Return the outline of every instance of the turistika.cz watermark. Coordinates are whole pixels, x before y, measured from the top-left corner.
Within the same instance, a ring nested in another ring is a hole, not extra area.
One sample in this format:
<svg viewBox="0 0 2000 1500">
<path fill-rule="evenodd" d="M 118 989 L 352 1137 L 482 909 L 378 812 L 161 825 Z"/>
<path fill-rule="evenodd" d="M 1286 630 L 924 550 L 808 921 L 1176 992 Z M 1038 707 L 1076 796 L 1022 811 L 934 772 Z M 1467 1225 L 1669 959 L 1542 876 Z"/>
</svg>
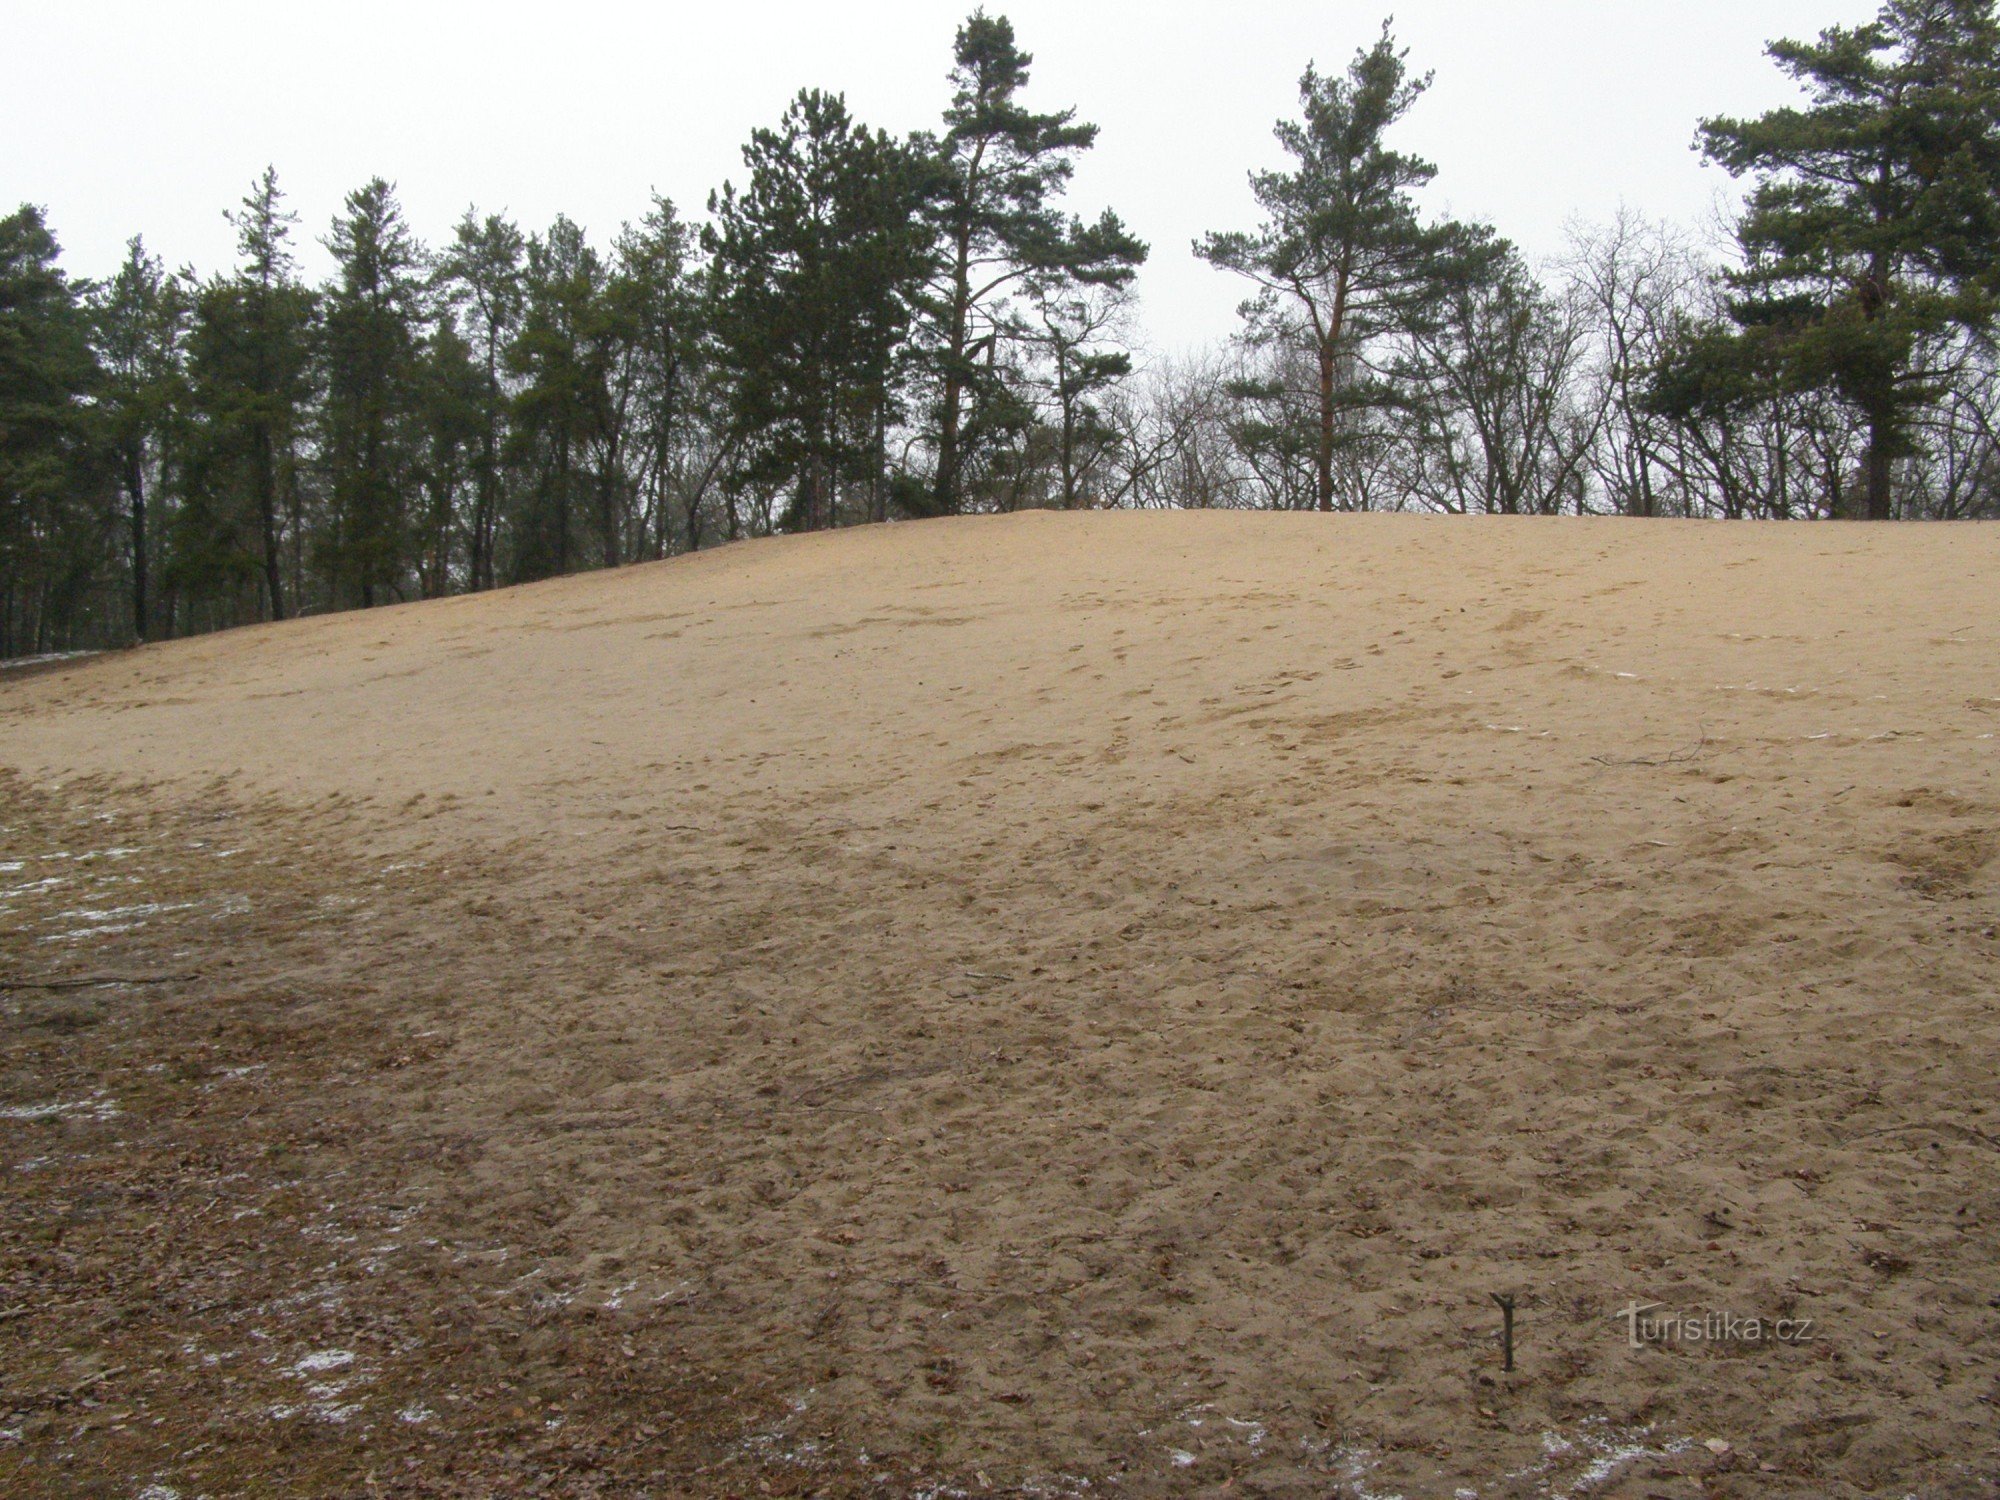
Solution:
<svg viewBox="0 0 2000 1500">
<path fill-rule="evenodd" d="M 1626 1324 L 1629 1346 L 1635 1350 L 1671 1344 L 1795 1345 L 1813 1342 L 1817 1336 L 1815 1319 L 1791 1317 L 1768 1318 L 1743 1316 L 1725 1312 L 1683 1313 L 1663 1310 L 1662 1304 L 1633 1304 L 1613 1316 Z"/>
</svg>

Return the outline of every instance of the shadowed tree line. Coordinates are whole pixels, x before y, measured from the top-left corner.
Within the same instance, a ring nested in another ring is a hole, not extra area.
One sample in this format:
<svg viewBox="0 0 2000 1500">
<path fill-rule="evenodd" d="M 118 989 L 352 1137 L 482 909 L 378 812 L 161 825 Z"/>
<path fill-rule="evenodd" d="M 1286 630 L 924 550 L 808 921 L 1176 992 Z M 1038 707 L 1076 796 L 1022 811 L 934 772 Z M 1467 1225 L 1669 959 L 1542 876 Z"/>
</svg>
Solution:
<svg viewBox="0 0 2000 1500">
<path fill-rule="evenodd" d="M 1891 0 L 1874 22 L 1770 48 L 1802 102 L 1757 119 L 1705 121 L 1701 147 L 1749 188 L 1732 247 L 1714 251 L 1629 213 L 1535 265 L 1488 227 L 1427 215 L 1421 200 L 1437 169 L 1392 143 L 1427 88 L 1387 29 L 1340 74 L 1305 73 L 1296 116 L 1277 127 L 1286 165 L 1251 177 L 1258 227 L 1204 236 L 1194 253 L 1250 285 L 1240 336 L 1208 353 L 1141 361 L 1127 332 L 1133 281 L 1148 252 L 1113 213 L 1082 219 L 1063 200 L 1096 127 L 1028 104 L 1031 62 L 1006 20 L 977 13 L 959 30 L 939 129 L 899 138 L 859 123 L 839 96 L 808 90 L 745 147 L 743 176 L 713 193 L 698 224 L 663 199 L 604 246 L 564 217 L 539 232 L 470 211 L 442 247 L 419 244 L 385 180 L 357 189 L 323 236 L 334 272 L 316 287 L 300 277 L 298 220 L 268 171 L 233 214 L 238 263 L 219 276 L 169 271 L 138 239 L 109 280 L 71 279 L 43 214 L 29 206 L 0 221 L 0 656 L 108 645 L 618 566 L 771 532 L 1028 507 L 1214 507 L 1758 518 L 1966 518 L 2000 512 L 2000 25 L 1979 0 Z"/>
</svg>

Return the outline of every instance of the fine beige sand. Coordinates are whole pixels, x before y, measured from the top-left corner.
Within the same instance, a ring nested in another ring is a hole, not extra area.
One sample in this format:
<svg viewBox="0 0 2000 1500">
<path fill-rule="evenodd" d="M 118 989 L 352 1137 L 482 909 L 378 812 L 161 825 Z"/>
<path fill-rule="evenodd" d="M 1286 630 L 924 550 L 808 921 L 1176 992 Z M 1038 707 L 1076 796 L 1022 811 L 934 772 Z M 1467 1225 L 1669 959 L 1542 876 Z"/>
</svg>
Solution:
<svg viewBox="0 0 2000 1500">
<path fill-rule="evenodd" d="M 170 811 L 257 805 L 303 843 L 423 877 L 430 904 L 392 911 L 323 963 L 357 987 L 439 952 L 439 1058 L 403 1086 L 399 1131 L 441 1147 L 403 1193 L 504 1246 L 563 1309 L 657 1308 L 686 1346 L 775 1382 L 793 1405 L 743 1442 L 742 1489 L 806 1461 L 867 1475 L 873 1454 L 915 1454 L 939 1487 L 1044 1494 L 1991 1496 L 2000 1479 L 2000 529 L 1124 514 L 963 520 L 761 542 L 612 575 L 232 633 L 0 679 L 0 762 L 26 789 Z M 1815 1320 L 1805 1344 L 1629 1348 L 1621 1308 Z M 1495 1292 L 1519 1299 L 1519 1371 L 1501 1372 Z"/>
</svg>

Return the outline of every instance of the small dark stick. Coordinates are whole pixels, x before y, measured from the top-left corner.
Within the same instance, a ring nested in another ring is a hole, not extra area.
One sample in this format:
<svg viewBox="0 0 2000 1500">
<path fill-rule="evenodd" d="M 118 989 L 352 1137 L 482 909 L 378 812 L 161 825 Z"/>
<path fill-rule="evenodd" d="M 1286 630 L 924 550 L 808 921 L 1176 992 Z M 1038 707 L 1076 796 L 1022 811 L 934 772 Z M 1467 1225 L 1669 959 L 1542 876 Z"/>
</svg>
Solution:
<svg viewBox="0 0 2000 1500">
<path fill-rule="evenodd" d="M 1514 1329 L 1516 1298 L 1512 1295 L 1491 1294 L 1492 1300 L 1501 1308 L 1503 1315 L 1504 1370 L 1508 1373 L 1515 1372 Z"/>
</svg>

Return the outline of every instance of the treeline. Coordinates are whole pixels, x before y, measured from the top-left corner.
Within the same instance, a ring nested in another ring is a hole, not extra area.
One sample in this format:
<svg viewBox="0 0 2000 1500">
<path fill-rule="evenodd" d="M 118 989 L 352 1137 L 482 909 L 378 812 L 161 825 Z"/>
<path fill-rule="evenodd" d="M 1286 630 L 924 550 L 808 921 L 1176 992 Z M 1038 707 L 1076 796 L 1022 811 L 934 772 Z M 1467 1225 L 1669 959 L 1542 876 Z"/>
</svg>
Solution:
<svg viewBox="0 0 2000 1500">
<path fill-rule="evenodd" d="M 746 147 L 744 179 L 713 194 L 698 225 L 664 200 L 602 248 L 566 217 L 539 231 L 470 211 L 444 246 L 419 244 L 386 181 L 353 192 L 325 236 L 334 274 L 310 287 L 296 262 L 298 223 L 269 172 L 234 214 L 239 264 L 220 276 L 170 271 L 138 241 L 106 282 L 68 278 L 44 216 L 30 206 L 0 221 L 0 656 L 106 645 L 612 567 L 769 532 L 1026 507 L 1188 506 L 1758 518 L 1959 518 L 2000 514 L 2000 362 L 1991 339 L 2000 298 L 2000 36 L 1990 0 L 1893 0 L 1874 23 L 1771 49 L 1810 102 L 1757 120 L 1705 122 L 1706 152 L 1753 186 L 1729 257 L 1634 217 L 1576 235 L 1566 256 L 1534 266 L 1489 227 L 1426 217 L 1418 202 L 1436 170 L 1389 140 L 1426 88 L 1387 32 L 1341 75 L 1305 74 L 1299 116 L 1278 127 L 1289 167 L 1252 177 L 1259 227 L 1204 237 L 1195 253 L 1250 284 L 1241 336 L 1210 354 L 1140 362 L 1127 332 L 1133 281 L 1148 252 L 1113 213 L 1082 220 L 1062 200 L 1095 127 L 1025 103 L 1031 61 L 1005 20 L 976 13 L 957 33 L 950 107 L 936 131 L 897 138 L 855 122 L 840 97 L 808 91 Z"/>
</svg>

